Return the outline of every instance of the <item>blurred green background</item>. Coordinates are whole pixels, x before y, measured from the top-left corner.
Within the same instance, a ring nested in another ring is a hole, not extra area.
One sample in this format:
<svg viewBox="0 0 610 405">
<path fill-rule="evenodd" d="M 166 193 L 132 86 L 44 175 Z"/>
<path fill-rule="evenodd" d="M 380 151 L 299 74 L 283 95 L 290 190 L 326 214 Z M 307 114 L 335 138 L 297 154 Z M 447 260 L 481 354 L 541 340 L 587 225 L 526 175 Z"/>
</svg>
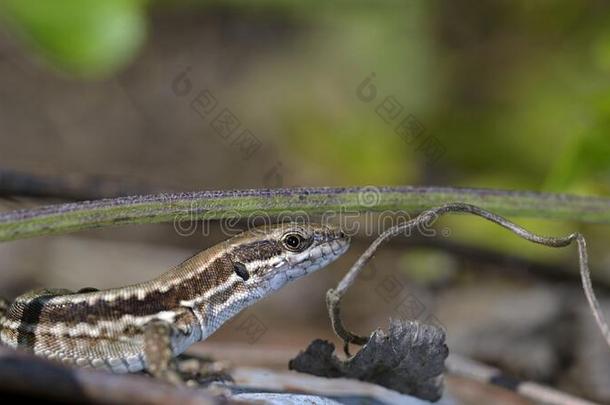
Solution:
<svg viewBox="0 0 610 405">
<path fill-rule="evenodd" d="M 28 47 L 32 58 L 69 80 L 107 81 L 125 74 L 159 38 L 150 23 L 167 15 L 201 15 L 200 25 L 229 20 L 234 27 L 235 42 L 258 33 L 261 44 L 241 44 L 266 49 L 244 66 L 227 64 L 226 69 L 235 71 L 224 91 L 231 92 L 231 103 L 242 106 L 251 126 L 264 126 L 273 118 L 274 130 L 268 129 L 263 136 L 281 135 L 281 153 L 307 167 L 312 183 L 353 184 L 447 184 L 602 194 L 610 192 L 610 137 L 606 135 L 610 121 L 609 73 L 610 67 L 610 8 L 602 2 L 552 1 L 537 2 L 405 1 L 358 2 L 348 7 L 342 2 L 247 1 L 158 1 L 128 0 L 92 1 L 58 0 L 51 3 L 32 0 L 6 0 L 0 9 L 11 34 Z M 431 165 L 416 144 L 408 145 L 374 111 L 385 96 L 395 96 L 405 114 L 411 114 L 444 146 L 445 154 Z M 372 104 L 360 102 L 354 94 L 358 85 L 374 71 L 379 94 Z M 197 30 L 196 18 L 191 19 L 192 29 Z M 215 44 L 222 52 L 222 37 Z M 210 51 L 209 60 L 218 55 Z"/>
<path fill-rule="evenodd" d="M 610 34 L 610 7 L 603 2 L 556 1 L 530 2 L 415 1 L 345 2 L 248 1 L 154 1 L 132 0 L 90 1 L 58 0 L 51 3 L 32 0 L 6 0 L 0 7 L 5 23 L 4 56 L 3 132 L 0 150 L 5 166 L 61 174 L 77 172 L 152 180 L 162 189 L 209 189 L 233 187 L 376 184 L 431 184 L 534 190 L 604 195 L 610 192 Z M 217 100 L 219 108 L 228 108 L 241 123 L 239 131 L 248 128 L 262 145 L 252 159 L 244 159 L 238 145 L 214 132 L 209 117 L 198 116 L 188 103 L 206 88 Z M 480 230 L 476 221 L 460 234 L 498 247 L 515 239 L 485 227 Z M 187 67 L 192 90 L 185 98 L 171 92 L 172 84 Z M 377 95 L 373 101 L 363 101 L 359 87 L 370 76 Z M 408 116 L 420 128 L 405 134 L 396 129 Z M 572 225 L 534 223 L 550 232 L 567 231 Z M 382 115 L 387 96 L 396 102 L 394 111 Z M 49 159 L 49 151 L 57 151 L 56 159 Z"/>
</svg>

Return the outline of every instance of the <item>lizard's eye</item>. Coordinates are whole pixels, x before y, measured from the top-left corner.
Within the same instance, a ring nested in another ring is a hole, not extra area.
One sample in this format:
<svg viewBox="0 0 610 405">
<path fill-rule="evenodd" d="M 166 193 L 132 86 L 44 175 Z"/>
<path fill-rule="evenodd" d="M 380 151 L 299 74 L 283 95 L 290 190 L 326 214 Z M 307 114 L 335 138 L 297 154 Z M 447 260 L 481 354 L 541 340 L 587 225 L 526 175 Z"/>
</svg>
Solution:
<svg viewBox="0 0 610 405">
<path fill-rule="evenodd" d="M 302 251 L 308 246 L 308 242 L 306 238 L 304 238 L 301 234 L 297 233 L 288 233 L 282 237 L 282 242 L 286 249 L 292 251 L 297 252 Z"/>
</svg>

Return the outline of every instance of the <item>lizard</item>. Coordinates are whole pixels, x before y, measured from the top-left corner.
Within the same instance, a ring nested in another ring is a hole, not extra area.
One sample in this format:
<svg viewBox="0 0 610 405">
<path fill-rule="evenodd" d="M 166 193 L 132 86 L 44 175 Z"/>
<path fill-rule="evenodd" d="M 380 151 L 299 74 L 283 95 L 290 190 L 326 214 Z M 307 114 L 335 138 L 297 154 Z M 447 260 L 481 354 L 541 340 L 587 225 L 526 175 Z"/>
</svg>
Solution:
<svg viewBox="0 0 610 405">
<path fill-rule="evenodd" d="M 283 287 L 287 283 L 311 273 L 334 261 L 349 249 L 350 238 L 337 227 L 317 224 L 300 224 L 289 222 L 250 229 L 196 254 L 152 280 L 117 288 L 102 290 L 87 288 L 75 292 L 65 289 L 44 289 L 34 290 L 19 296 L 11 303 L 5 300 L 0 303 L 0 343 L 69 365 L 108 370 L 115 373 L 125 373 L 145 371 L 155 377 L 177 383 L 179 378 L 175 370 L 175 358 L 196 342 L 205 340 L 229 319 L 244 309 Z"/>
</svg>

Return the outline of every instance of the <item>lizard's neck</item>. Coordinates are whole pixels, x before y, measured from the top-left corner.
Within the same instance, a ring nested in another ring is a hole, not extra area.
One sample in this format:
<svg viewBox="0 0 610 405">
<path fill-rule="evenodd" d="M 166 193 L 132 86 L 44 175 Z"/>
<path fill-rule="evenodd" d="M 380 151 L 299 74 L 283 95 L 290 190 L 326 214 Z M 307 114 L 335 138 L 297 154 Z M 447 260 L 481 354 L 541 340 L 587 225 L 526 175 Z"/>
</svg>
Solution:
<svg viewBox="0 0 610 405">
<path fill-rule="evenodd" d="M 255 291 L 247 290 L 239 276 L 235 274 L 233 262 L 231 258 L 231 247 L 225 243 L 200 253 L 188 259 L 179 265 L 146 284 L 145 288 L 150 290 L 152 294 L 158 295 L 158 299 L 165 304 L 163 310 L 176 310 L 180 308 L 189 308 L 195 315 L 201 328 L 201 339 L 205 339 L 214 332 L 226 321 L 263 296 Z"/>
</svg>

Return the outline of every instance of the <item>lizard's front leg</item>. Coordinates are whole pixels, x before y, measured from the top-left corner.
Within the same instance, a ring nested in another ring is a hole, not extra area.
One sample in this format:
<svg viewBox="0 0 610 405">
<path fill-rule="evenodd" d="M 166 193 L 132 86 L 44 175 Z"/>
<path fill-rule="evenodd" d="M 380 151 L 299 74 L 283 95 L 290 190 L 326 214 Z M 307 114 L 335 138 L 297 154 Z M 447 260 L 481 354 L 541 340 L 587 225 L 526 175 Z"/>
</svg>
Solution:
<svg viewBox="0 0 610 405">
<path fill-rule="evenodd" d="M 197 318 L 193 312 L 187 308 L 181 307 L 168 312 L 171 319 L 160 318 L 154 319 L 145 324 L 143 332 L 144 338 L 144 345 L 143 349 L 146 362 L 146 369 L 152 376 L 169 382 L 175 385 L 185 383 L 177 371 L 177 367 L 174 357 L 178 354 L 174 351 L 182 351 L 173 345 L 179 345 L 181 341 L 189 340 L 193 341 L 198 340 L 196 336 L 192 336 L 200 329 Z"/>
<path fill-rule="evenodd" d="M 172 336 L 179 332 L 172 324 L 166 321 L 157 319 L 147 323 L 144 328 L 144 354 L 146 361 L 146 369 L 152 376 L 169 382 L 175 385 L 183 384 L 183 381 L 175 369 L 175 364 L 173 360 L 172 340 Z"/>
<path fill-rule="evenodd" d="M 199 340 L 199 336 L 192 336 L 198 333 L 198 321 L 191 309 L 182 308 L 174 311 L 174 320 L 155 319 L 144 325 L 144 354 L 146 362 L 146 371 L 154 377 L 178 385 L 186 383 L 200 385 L 219 380 L 232 380 L 225 370 L 224 366 L 209 359 L 205 359 L 184 355 L 176 356 L 181 350 L 176 351 L 175 345 L 180 346 L 184 340 Z"/>
</svg>

